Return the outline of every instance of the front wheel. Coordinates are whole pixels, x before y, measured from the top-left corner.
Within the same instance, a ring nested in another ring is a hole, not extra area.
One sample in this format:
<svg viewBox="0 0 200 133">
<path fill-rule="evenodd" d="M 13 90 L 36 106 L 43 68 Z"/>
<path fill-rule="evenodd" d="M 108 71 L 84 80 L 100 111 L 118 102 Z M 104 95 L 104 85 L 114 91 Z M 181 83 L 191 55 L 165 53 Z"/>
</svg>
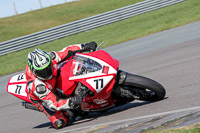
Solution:
<svg viewBox="0 0 200 133">
<path fill-rule="evenodd" d="M 125 80 L 120 86 L 131 91 L 136 99 L 140 100 L 149 101 L 155 101 L 162 100 L 165 96 L 166 92 L 164 87 L 159 83 L 153 80 L 142 76 L 130 74 L 131 73 L 127 73 L 126 79 Z"/>
</svg>

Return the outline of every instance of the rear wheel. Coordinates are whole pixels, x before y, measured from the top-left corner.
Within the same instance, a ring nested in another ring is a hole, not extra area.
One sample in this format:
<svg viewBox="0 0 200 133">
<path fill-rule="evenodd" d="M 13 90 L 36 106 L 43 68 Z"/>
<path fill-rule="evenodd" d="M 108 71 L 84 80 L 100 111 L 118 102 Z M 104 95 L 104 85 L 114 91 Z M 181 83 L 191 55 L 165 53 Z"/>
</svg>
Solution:
<svg viewBox="0 0 200 133">
<path fill-rule="evenodd" d="M 131 91 L 133 94 L 134 98 L 139 99 L 137 100 L 151 101 L 155 101 L 162 100 L 165 96 L 166 92 L 164 87 L 159 83 L 151 79 L 142 76 L 134 75 L 129 73 L 128 72 L 125 80 L 120 86 Z"/>
</svg>

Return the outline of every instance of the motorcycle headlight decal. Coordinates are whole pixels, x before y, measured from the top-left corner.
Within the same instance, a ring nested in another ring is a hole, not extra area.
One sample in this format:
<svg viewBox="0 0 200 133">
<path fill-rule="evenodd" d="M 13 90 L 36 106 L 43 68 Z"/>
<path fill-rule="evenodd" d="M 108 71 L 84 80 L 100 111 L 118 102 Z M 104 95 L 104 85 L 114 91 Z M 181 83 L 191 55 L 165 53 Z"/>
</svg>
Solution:
<svg viewBox="0 0 200 133">
<path fill-rule="evenodd" d="M 107 74 L 108 74 L 109 70 L 109 67 L 107 66 L 103 66 L 102 73 Z"/>
</svg>

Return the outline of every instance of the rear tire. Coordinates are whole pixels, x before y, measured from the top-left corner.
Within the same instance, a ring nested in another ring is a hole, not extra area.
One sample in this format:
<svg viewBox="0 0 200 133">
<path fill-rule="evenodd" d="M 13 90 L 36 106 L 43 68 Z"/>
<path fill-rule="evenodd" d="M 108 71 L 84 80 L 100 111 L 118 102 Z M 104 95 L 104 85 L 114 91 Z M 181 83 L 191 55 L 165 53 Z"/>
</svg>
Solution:
<svg viewBox="0 0 200 133">
<path fill-rule="evenodd" d="M 159 83 L 151 79 L 142 76 L 134 75 L 129 73 L 128 72 L 124 83 L 119 86 L 121 86 L 125 89 L 127 89 L 133 92 L 133 96 L 134 94 L 139 97 L 136 99 L 147 101 L 155 101 L 162 100 L 165 96 L 166 92 L 164 87 Z"/>
</svg>

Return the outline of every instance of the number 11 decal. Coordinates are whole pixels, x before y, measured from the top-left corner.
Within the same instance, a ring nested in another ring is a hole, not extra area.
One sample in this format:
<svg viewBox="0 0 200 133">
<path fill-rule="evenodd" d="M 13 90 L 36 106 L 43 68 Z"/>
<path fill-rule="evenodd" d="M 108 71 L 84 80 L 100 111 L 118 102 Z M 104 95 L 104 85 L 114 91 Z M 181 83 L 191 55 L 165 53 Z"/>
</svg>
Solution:
<svg viewBox="0 0 200 133">
<path fill-rule="evenodd" d="M 101 83 L 100 88 L 103 88 L 103 79 L 97 79 L 93 81 L 96 82 L 96 89 L 99 89 L 99 80 L 101 82 L 100 85 Z"/>
<path fill-rule="evenodd" d="M 20 93 L 22 86 L 18 85 L 15 86 L 17 87 L 15 91 L 16 94 L 20 94 Z"/>
<path fill-rule="evenodd" d="M 98 93 L 102 91 L 106 86 L 113 78 L 113 77 L 111 74 L 110 76 L 106 76 L 94 78 L 88 79 L 85 81 L 94 88 L 92 89 L 96 89 L 94 90 Z"/>
</svg>

